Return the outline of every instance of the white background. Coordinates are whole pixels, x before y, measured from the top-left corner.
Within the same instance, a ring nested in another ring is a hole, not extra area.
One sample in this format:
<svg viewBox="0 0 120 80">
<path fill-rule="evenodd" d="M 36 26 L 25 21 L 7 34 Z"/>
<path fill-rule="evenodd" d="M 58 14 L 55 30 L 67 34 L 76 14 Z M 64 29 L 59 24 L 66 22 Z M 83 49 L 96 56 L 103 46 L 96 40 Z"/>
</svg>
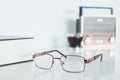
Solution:
<svg viewBox="0 0 120 80">
<path fill-rule="evenodd" d="M 120 12 L 119 9 L 119 1 L 109 0 L 0 0 L 0 35 L 20 35 L 31 36 L 35 38 L 36 42 L 35 44 L 40 44 L 35 46 L 37 47 L 41 48 L 46 47 L 50 47 L 63 46 L 67 44 L 66 35 L 67 33 L 71 33 L 71 32 L 75 33 L 75 21 L 79 16 L 79 6 L 95 6 L 102 7 L 100 6 L 107 7 L 112 7 L 114 11 L 114 15 L 118 16 L 117 17 L 117 30 L 119 30 L 119 22 L 118 24 L 119 19 L 118 17 Z M 119 32 L 116 33 L 119 34 Z"/>
</svg>

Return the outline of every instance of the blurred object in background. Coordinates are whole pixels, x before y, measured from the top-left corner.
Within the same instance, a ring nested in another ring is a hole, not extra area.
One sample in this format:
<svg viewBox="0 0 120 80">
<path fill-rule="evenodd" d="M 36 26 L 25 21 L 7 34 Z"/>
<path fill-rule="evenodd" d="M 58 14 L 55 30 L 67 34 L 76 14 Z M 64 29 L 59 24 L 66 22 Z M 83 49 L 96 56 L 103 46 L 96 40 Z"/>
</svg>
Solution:
<svg viewBox="0 0 120 80">
<path fill-rule="evenodd" d="M 77 24 L 76 28 L 76 32 L 79 32 L 83 34 L 84 36 L 83 42 L 83 46 L 99 45 L 113 45 L 111 46 L 115 45 L 116 41 L 116 17 L 117 16 L 113 15 L 113 8 L 111 7 L 100 7 L 96 6 L 98 7 L 94 6 L 80 6 L 79 9 L 79 18 L 76 23 Z M 97 15 L 96 13 L 97 11 Z"/>
<path fill-rule="evenodd" d="M 75 48 L 78 46 L 79 47 L 81 47 L 81 43 L 83 39 L 83 36 L 79 34 L 74 35 L 72 34 L 71 34 L 67 36 L 68 42 L 70 47 Z"/>
</svg>

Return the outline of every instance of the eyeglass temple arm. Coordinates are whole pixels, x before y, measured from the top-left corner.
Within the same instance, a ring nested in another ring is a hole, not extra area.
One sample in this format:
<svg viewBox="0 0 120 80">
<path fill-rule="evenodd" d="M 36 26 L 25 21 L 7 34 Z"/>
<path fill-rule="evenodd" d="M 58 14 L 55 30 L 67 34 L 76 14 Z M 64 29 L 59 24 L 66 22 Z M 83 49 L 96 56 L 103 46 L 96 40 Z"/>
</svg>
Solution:
<svg viewBox="0 0 120 80">
<path fill-rule="evenodd" d="M 65 55 L 59 51 L 57 50 L 52 50 L 57 52 L 66 58 L 66 55 Z"/>
<path fill-rule="evenodd" d="M 87 64 L 95 60 L 100 57 L 101 57 L 100 60 L 101 61 L 102 61 L 103 55 L 104 54 L 99 54 L 91 58 L 89 58 L 89 59 L 84 61 L 85 63 L 86 64 Z"/>
<path fill-rule="evenodd" d="M 37 53 L 33 55 L 33 58 L 39 56 L 47 54 L 51 52 L 57 52 L 63 56 L 66 57 L 64 54 L 57 50 L 53 50 L 49 51 L 46 51 L 41 53 Z"/>
</svg>

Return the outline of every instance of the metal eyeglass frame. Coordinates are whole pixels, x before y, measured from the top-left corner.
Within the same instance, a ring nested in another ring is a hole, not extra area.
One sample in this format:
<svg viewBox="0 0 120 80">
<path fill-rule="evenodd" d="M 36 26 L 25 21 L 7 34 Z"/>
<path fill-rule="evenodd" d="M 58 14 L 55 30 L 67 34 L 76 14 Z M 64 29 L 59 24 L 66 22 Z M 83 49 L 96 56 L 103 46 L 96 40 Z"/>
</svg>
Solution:
<svg viewBox="0 0 120 80">
<path fill-rule="evenodd" d="M 63 70 L 67 72 L 74 73 L 79 73 L 85 71 L 85 64 L 87 64 L 95 60 L 100 57 L 101 57 L 100 60 L 101 62 L 102 60 L 103 54 L 99 54 L 92 57 L 86 60 L 84 57 L 77 55 L 65 55 L 59 51 L 57 50 L 49 50 L 51 51 L 47 51 L 39 53 L 33 54 L 33 56 L 32 57 L 34 62 L 35 62 L 35 66 L 41 69 L 45 69 L 46 70 L 51 69 L 54 63 L 54 59 L 56 59 L 60 60 L 61 65 Z M 84 67 L 83 71 L 76 71 L 74 72 L 65 70 L 62 65 L 63 65 L 63 62 L 61 61 L 61 57 L 65 57 L 66 58 L 68 56 L 74 56 L 79 57 L 84 59 Z M 50 67 L 48 68 L 42 68 L 38 66 L 37 65 L 35 61 L 34 60 L 36 57 L 43 56 L 44 55 L 50 55 L 52 58 L 52 63 Z M 48 53 L 52 53 L 50 52 L 56 52 L 60 54 L 61 56 L 60 58 L 52 57 L 54 56 Z"/>
</svg>

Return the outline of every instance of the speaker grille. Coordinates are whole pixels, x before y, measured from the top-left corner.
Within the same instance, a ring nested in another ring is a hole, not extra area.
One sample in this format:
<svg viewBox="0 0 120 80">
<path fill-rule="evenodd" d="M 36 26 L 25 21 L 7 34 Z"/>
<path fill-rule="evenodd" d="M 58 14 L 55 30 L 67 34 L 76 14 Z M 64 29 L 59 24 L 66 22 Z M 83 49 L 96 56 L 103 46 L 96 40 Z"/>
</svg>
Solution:
<svg viewBox="0 0 120 80">
<path fill-rule="evenodd" d="M 92 17 L 88 16 L 90 17 L 86 16 L 88 17 L 84 17 L 83 26 L 83 32 L 86 33 L 104 33 L 115 32 L 116 22 L 116 21 L 115 17 Z"/>
</svg>

